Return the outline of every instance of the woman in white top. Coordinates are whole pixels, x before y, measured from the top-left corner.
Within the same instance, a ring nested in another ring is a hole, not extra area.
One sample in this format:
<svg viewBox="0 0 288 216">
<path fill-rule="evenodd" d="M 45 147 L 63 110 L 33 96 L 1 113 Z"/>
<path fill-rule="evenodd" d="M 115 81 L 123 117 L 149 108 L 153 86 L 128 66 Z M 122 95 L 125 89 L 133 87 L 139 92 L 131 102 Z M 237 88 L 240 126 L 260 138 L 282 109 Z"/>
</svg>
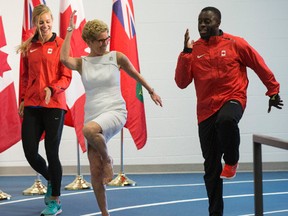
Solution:
<svg viewBox="0 0 288 216">
<path fill-rule="evenodd" d="M 106 50 L 110 39 L 108 26 L 103 22 L 99 20 L 88 21 L 85 25 L 82 33 L 82 37 L 91 50 L 88 56 L 80 58 L 74 58 L 70 56 L 70 43 L 72 34 L 74 27 L 74 18 L 76 11 L 74 11 L 70 18 L 70 25 L 67 30 L 67 34 L 62 47 L 60 58 L 63 64 L 67 67 L 80 73 L 86 94 L 85 113 L 85 123 L 83 129 L 83 133 L 88 143 L 88 157 L 90 165 L 91 177 L 92 184 L 94 191 L 102 216 L 109 216 L 107 205 L 105 185 L 111 181 L 114 175 L 113 170 L 112 158 L 109 156 L 107 148 L 107 141 L 122 129 L 126 122 L 127 112 L 124 99 L 121 94 L 120 83 L 120 67 L 143 86 L 149 93 L 156 105 L 162 106 L 162 100 L 149 85 L 141 75 L 134 67 L 130 61 L 123 53 L 115 51 L 110 52 Z"/>
</svg>

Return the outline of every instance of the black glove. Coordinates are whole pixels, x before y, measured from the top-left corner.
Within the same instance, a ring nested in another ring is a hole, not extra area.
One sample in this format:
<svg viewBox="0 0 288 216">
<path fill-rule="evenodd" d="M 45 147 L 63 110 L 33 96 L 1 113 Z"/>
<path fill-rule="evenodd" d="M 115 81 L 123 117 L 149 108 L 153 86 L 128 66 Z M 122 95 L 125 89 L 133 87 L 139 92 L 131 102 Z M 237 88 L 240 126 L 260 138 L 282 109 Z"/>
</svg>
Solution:
<svg viewBox="0 0 288 216">
<path fill-rule="evenodd" d="M 283 103 L 283 102 L 280 97 L 279 94 L 275 94 L 275 95 L 270 96 L 269 102 L 268 113 L 270 113 L 271 109 L 272 105 L 273 106 L 279 109 L 282 109 Z"/>
</svg>

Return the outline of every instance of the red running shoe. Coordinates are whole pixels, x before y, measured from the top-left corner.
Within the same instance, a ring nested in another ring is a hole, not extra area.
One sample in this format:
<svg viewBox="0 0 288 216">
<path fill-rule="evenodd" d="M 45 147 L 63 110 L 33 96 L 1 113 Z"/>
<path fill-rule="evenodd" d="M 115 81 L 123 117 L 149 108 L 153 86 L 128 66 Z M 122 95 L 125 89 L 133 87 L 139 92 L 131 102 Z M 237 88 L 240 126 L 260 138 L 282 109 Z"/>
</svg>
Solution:
<svg viewBox="0 0 288 216">
<path fill-rule="evenodd" d="M 221 174 L 220 177 L 220 178 L 225 179 L 233 179 L 236 175 L 236 171 L 238 167 L 238 163 L 234 165 L 231 165 L 225 164 Z"/>
</svg>

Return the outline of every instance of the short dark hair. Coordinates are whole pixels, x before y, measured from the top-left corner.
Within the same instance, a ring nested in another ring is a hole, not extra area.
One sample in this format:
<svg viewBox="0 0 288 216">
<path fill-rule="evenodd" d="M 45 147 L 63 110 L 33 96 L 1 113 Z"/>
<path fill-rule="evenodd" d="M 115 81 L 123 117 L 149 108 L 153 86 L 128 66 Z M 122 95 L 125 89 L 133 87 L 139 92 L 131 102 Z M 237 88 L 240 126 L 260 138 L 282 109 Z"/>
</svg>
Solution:
<svg viewBox="0 0 288 216">
<path fill-rule="evenodd" d="M 221 20 L 221 14 L 220 10 L 214 7 L 210 6 L 208 7 L 206 7 L 201 10 L 201 12 L 207 11 L 211 11 L 216 14 L 220 22 Z"/>
</svg>

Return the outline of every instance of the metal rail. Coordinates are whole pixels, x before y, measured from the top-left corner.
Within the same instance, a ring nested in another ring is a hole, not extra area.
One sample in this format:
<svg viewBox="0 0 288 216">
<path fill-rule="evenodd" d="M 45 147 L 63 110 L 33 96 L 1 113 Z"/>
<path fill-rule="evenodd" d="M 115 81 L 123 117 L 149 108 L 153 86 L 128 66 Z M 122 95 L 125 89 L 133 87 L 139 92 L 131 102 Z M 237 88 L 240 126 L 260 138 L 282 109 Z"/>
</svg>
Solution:
<svg viewBox="0 0 288 216">
<path fill-rule="evenodd" d="M 253 134 L 253 151 L 254 173 L 254 198 L 255 216 L 263 216 L 263 184 L 262 179 L 263 181 L 262 164 L 262 147 L 261 145 L 263 144 L 274 147 L 288 150 L 288 141 L 283 140 L 273 137 L 263 135 L 259 135 Z"/>
</svg>

